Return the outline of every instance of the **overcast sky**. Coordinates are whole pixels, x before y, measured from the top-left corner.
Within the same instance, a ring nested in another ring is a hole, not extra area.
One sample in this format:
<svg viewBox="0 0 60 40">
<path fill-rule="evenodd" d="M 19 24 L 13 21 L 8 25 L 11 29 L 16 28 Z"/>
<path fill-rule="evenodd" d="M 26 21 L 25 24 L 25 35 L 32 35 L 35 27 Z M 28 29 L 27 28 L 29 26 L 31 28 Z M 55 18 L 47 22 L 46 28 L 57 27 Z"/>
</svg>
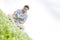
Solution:
<svg viewBox="0 0 60 40">
<path fill-rule="evenodd" d="M 0 9 L 1 9 L 7 14 L 11 14 L 17 9 L 22 9 L 25 4 L 26 6 L 26 4 L 30 6 L 30 10 L 28 12 L 28 16 L 29 16 L 25 24 L 24 23 L 25 30 L 33 40 L 60 40 L 60 1 L 58 0 L 0 0 Z"/>
</svg>

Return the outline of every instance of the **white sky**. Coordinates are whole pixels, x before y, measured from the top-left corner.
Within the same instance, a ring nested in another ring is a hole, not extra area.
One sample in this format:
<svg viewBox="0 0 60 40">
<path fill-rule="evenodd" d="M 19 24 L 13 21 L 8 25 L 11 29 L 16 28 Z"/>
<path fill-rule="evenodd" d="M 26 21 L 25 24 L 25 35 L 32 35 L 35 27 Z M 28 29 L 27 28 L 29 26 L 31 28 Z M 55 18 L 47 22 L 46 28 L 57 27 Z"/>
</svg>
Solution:
<svg viewBox="0 0 60 40">
<path fill-rule="evenodd" d="M 30 6 L 30 10 L 28 12 L 29 17 L 28 18 L 25 24 L 24 23 L 25 29 L 25 30 L 33 40 L 60 40 L 60 20 L 59 22 L 60 18 L 60 16 L 59 18 L 60 14 L 59 16 L 60 12 L 60 10 L 59 12 L 60 8 L 59 4 L 60 6 L 60 1 L 56 0 L 0 0 L 0 7 L 6 14 L 10 13 L 8 14 L 12 13 L 11 14 L 15 11 L 13 10 L 24 8 L 22 7 L 26 4 Z"/>
</svg>

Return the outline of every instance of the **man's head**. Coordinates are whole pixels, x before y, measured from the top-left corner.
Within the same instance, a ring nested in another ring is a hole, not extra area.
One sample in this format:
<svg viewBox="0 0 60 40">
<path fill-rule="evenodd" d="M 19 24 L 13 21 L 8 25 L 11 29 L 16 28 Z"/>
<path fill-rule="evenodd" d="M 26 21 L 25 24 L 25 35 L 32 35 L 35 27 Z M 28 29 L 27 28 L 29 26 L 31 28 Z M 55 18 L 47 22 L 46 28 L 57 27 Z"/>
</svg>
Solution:
<svg viewBox="0 0 60 40">
<path fill-rule="evenodd" d="M 23 9 L 24 14 L 25 13 L 29 10 L 29 6 L 27 5 L 25 5 Z"/>
</svg>

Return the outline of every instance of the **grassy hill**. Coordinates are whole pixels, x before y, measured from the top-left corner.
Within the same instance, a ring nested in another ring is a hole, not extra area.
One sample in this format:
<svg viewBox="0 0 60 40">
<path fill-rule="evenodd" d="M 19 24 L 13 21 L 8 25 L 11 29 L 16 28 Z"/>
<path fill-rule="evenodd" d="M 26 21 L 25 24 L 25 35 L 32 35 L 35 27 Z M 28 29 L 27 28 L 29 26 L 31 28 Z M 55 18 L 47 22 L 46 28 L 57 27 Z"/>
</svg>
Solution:
<svg viewBox="0 0 60 40">
<path fill-rule="evenodd" d="M 2 13 L 4 12 L 0 10 L 0 40 L 31 40 L 31 39 L 27 34 L 26 32 L 22 31 L 15 25 L 9 20 L 9 17 L 4 14 L 6 13 Z"/>
</svg>

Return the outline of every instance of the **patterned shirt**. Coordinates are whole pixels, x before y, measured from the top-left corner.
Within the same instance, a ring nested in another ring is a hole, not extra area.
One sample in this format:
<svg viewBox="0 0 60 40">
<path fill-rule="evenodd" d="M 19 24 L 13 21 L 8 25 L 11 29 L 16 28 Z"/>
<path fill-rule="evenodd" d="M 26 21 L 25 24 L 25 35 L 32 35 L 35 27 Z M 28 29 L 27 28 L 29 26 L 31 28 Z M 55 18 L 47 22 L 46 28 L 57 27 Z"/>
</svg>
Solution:
<svg viewBox="0 0 60 40">
<path fill-rule="evenodd" d="M 17 22 L 19 23 L 25 19 L 27 19 L 28 15 L 27 14 L 22 12 L 23 11 L 19 9 L 18 8 L 15 12 L 16 15 L 14 15 L 18 18 Z"/>
</svg>

